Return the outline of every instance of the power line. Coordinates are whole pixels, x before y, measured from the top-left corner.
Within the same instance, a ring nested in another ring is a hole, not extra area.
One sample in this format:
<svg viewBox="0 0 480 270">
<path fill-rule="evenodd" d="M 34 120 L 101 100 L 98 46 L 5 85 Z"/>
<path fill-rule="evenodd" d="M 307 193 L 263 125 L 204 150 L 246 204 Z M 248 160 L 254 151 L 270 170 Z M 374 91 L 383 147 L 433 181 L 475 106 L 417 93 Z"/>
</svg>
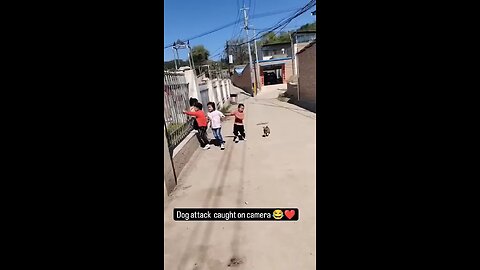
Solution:
<svg viewBox="0 0 480 270">
<path fill-rule="evenodd" d="M 273 26 L 264 31 L 259 32 L 256 36 L 251 39 L 239 44 L 232 44 L 232 46 L 238 46 L 249 43 L 255 40 L 261 39 L 269 33 L 274 32 L 278 29 L 281 29 L 277 33 L 279 32 L 288 25 L 291 21 L 304 13 L 316 5 L 316 0 L 312 0 L 305 5 L 305 6 L 298 10 L 290 16 L 281 20 Z"/>
<path fill-rule="evenodd" d="M 236 24 L 240 23 L 241 19 L 240 16 L 236 16 L 239 18 L 235 21 L 227 24 L 204 33 L 197 35 L 196 36 L 184 39 L 181 41 L 188 41 L 216 32 Z M 260 14 L 256 15 L 251 17 L 253 18 L 249 18 L 250 20 L 279 14 L 289 12 L 291 12 L 291 9 L 288 10 L 278 11 Z M 173 43 L 175 42 L 173 42 L 169 44 L 171 45 L 167 45 L 163 48 L 166 49 L 174 46 Z"/>
</svg>

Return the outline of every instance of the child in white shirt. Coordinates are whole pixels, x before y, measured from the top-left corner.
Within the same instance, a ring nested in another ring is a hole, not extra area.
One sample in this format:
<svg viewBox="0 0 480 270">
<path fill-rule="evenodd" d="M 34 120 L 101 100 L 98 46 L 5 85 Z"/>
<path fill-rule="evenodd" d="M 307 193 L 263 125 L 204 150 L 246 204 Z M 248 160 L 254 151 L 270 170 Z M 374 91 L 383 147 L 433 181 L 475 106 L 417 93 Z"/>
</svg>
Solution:
<svg viewBox="0 0 480 270">
<path fill-rule="evenodd" d="M 225 145 L 224 147 L 225 142 L 222 137 L 221 132 L 221 119 L 225 117 L 222 112 L 219 111 L 215 109 L 215 103 L 213 102 L 209 102 L 207 103 L 208 109 L 208 119 L 212 129 L 214 137 L 220 142 L 221 146 L 221 150 L 225 150 Z"/>
</svg>

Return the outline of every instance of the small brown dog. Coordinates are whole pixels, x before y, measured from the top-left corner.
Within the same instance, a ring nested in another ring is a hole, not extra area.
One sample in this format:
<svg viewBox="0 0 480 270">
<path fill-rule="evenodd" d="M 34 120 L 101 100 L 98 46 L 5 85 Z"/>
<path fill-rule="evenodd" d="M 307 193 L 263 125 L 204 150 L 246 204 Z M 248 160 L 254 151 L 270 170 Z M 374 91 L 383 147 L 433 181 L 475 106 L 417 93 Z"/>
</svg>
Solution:
<svg viewBox="0 0 480 270">
<path fill-rule="evenodd" d="M 268 137 L 270 133 L 270 128 L 268 126 L 264 126 L 266 127 L 263 127 L 263 131 L 264 133 L 263 137 Z"/>
</svg>

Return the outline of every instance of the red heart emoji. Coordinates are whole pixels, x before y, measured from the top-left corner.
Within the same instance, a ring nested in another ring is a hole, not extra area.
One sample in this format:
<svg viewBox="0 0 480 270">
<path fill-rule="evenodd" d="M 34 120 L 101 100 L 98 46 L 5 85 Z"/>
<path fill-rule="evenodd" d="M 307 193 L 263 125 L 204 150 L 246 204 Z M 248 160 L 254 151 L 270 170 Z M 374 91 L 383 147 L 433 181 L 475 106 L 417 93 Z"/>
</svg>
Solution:
<svg viewBox="0 0 480 270">
<path fill-rule="evenodd" d="M 295 210 L 285 210 L 284 212 L 286 217 L 289 219 L 291 219 L 295 214 Z"/>
</svg>

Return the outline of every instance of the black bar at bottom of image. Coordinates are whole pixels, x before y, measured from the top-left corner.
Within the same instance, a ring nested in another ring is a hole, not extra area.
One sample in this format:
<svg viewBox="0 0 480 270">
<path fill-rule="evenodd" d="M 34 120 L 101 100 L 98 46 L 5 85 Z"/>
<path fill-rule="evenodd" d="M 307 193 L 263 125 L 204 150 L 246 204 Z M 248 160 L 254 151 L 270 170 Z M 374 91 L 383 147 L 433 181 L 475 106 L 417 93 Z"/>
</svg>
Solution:
<svg viewBox="0 0 480 270">
<path fill-rule="evenodd" d="M 173 219 L 176 221 L 299 221 L 299 212 L 298 208 L 174 208 L 173 213 Z"/>
</svg>

